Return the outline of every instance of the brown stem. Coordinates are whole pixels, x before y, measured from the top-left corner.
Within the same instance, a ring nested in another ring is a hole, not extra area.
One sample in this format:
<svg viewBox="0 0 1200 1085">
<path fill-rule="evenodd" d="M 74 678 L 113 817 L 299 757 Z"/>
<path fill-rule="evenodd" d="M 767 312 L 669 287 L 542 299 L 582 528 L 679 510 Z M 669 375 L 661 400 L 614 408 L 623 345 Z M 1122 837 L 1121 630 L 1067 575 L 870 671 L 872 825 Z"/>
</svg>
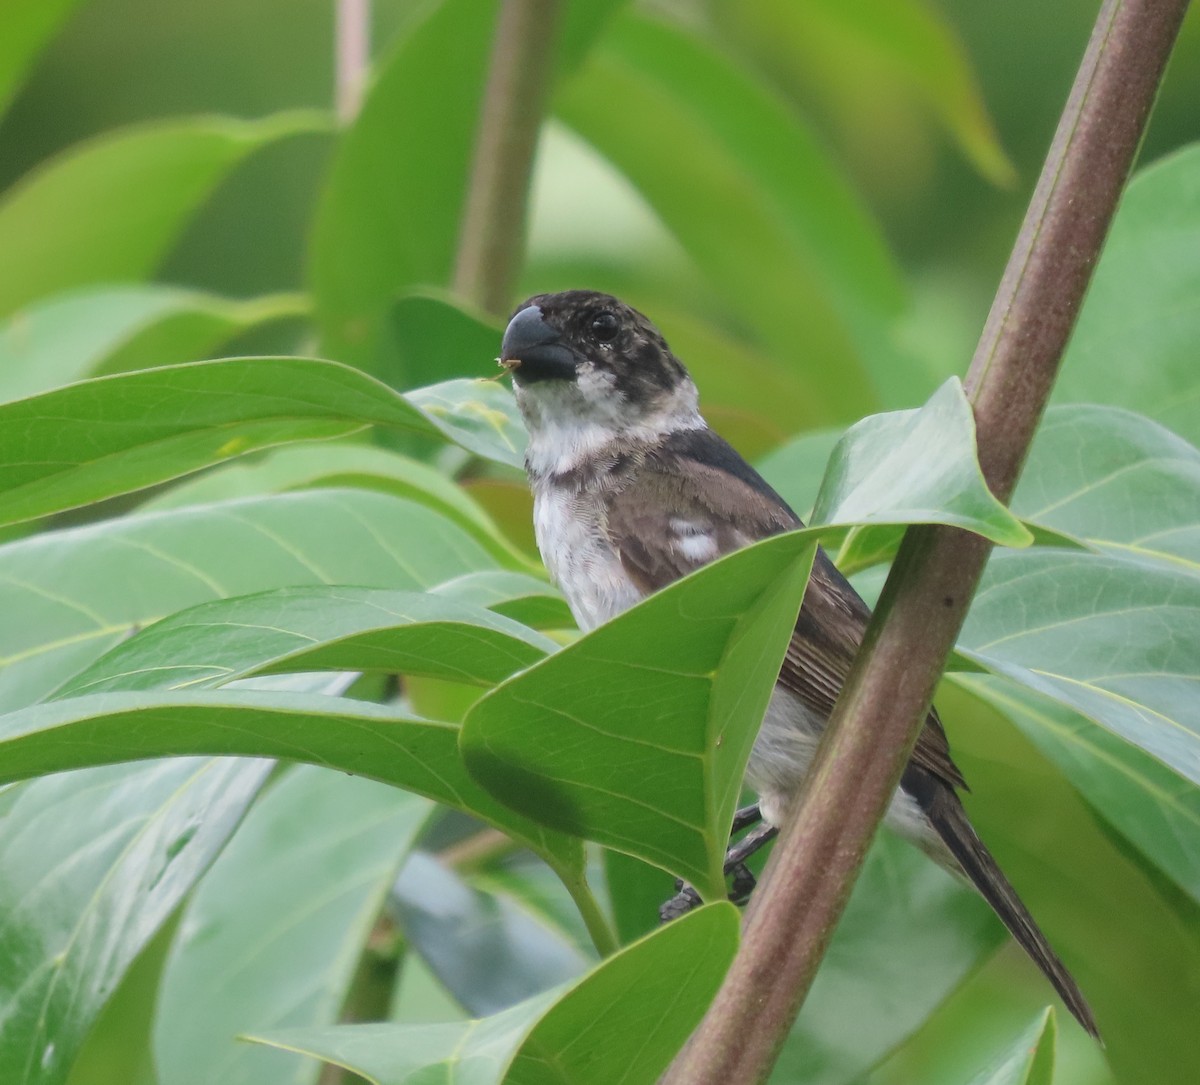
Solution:
<svg viewBox="0 0 1200 1085">
<path fill-rule="evenodd" d="M 337 119 L 344 125 L 350 123 L 359 113 L 369 64 L 369 37 L 371 10 L 370 0 L 336 0 L 335 13 L 335 100 Z"/>
<path fill-rule="evenodd" d="M 666 1085 L 751 1085 L 766 1079 L 815 975 L 865 854 L 901 775 L 991 549 L 986 540 L 948 527 L 922 526 L 909 529 L 809 774 L 806 791 L 792 812 L 747 915 L 742 945 L 704 1021 L 663 1078 Z M 1187 0 L 1108 0 L 1102 9 L 966 381 L 976 414 L 980 460 L 992 489 L 1005 501 L 1011 495 L 1137 148 Z"/>
<path fill-rule="evenodd" d="M 460 233 L 453 287 L 457 294 L 490 313 L 502 315 L 509 309 L 523 256 L 527 198 L 534 154 L 554 71 L 556 33 L 562 7 L 562 0 L 503 0 L 497 24 Z"/>
</svg>

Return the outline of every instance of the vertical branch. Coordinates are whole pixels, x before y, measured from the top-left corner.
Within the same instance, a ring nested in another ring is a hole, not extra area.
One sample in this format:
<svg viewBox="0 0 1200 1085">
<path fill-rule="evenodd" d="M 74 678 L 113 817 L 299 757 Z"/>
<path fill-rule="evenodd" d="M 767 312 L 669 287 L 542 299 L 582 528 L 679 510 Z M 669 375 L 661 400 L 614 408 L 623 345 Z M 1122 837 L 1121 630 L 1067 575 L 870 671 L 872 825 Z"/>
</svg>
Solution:
<svg viewBox="0 0 1200 1085">
<path fill-rule="evenodd" d="M 797 804 L 748 911 L 742 945 L 705 1019 L 663 1079 L 669 1085 L 750 1085 L 765 1081 L 809 988 L 868 847 L 901 775 L 989 554 L 989 542 L 956 529 L 924 526 L 909 529 Z M 977 425 L 980 458 L 989 484 L 1005 500 L 1015 485 L 1123 186 L 1186 6 L 1186 0 L 1105 0 L 968 376 Z"/>
<path fill-rule="evenodd" d="M 503 314 L 510 305 L 523 258 L 527 199 L 534 153 L 554 70 L 556 36 L 563 0 L 503 0 L 496 28 L 458 246 L 453 287 L 457 294 L 493 314 Z"/>
<path fill-rule="evenodd" d="M 343 126 L 350 123 L 358 114 L 364 90 L 369 62 L 369 47 L 371 12 L 370 0 L 335 0 L 335 107 L 338 120 Z"/>
</svg>

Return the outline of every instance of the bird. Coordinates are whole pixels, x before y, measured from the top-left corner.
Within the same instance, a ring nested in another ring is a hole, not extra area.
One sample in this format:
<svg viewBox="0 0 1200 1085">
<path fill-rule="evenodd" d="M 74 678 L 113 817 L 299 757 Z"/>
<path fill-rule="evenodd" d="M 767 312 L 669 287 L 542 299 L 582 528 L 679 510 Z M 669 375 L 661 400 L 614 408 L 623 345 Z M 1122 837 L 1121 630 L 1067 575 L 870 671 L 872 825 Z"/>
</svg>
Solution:
<svg viewBox="0 0 1200 1085">
<path fill-rule="evenodd" d="M 708 425 L 700 411 L 698 388 L 649 318 L 611 295 L 587 289 L 534 295 L 517 306 L 503 334 L 499 363 L 512 375 L 514 395 L 529 436 L 524 463 L 533 498 L 534 537 L 550 577 L 564 596 L 579 628 L 585 633 L 708 562 L 755 541 L 804 526 L 799 517 L 746 460 Z M 754 882 L 743 864 L 747 855 L 777 832 L 796 796 L 869 622 L 871 610 L 823 551 L 818 549 L 792 636 L 747 765 L 746 781 L 759 800 L 734 816 L 734 833 L 762 818 L 760 826 L 726 853 L 735 899 L 743 899 Z M 886 816 L 887 824 L 977 890 L 1048 979 L 1084 1030 L 1098 1038 L 1097 1023 L 1080 989 L 975 831 L 958 794 L 967 784 L 953 759 L 941 720 L 932 705 Z M 685 910 L 700 899 L 686 889 L 664 908 L 664 919 Z"/>
</svg>

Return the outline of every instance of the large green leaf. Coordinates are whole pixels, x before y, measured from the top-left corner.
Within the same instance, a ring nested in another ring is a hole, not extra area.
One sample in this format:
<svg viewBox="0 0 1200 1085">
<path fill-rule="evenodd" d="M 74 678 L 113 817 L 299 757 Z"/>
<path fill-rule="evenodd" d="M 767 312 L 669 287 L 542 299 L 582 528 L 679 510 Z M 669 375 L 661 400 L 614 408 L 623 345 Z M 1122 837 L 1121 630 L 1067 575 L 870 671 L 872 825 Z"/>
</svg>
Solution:
<svg viewBox="0 0 1200 1085">
<path fill-rule="evenodd" d="M 798 532 L 770 539 L 716 562 L 655 595 L 486 695 L 467 713 L 461 741 L 468 766 L 480 783 L 507 803 L 542 822 L 642 857 L 694 882 L 706 898 L 724 897 L 723 853 L 745 763 L 777 675 L 803 593 L 815 545 L 813 533 Z"/>
<path fill-rule="evenodd" d="M 1177 573 L 1200 573 L 1200 451 L 1150 419 L 1116 408 L 1086 405 L 1052 407 L 1039 429 L 1013 503 L 1013 511 L 1032 524 L 1072 538 L 1085 545 L 1128 558 L 1160 563 Z"/>
<path fill-rule="evenodd" d="M 196 603 L 278 587 L 348 583 L 392 589 L 424 589 L 475 571 L 495 569 L 494 559 L 470 536 L 420 503 L 367 491 L 316 490 L 124 518 L 76 529 L 47 533 L 0 546 L 0 612 L 21 615 L 22 621 L 0 623 L 0 710 L 24 706 L 45 696 L 138 629 Z M 488 605 L 526 596 L 539 606 L 526 577 L 506 589 L 496 586 Z"/>
<path fill-rule="evenodd" d="M 1056 394 L 1057 398 L 1102 402 L 1143 411 L 1195 443 L 1200 443 L 1200 383 L 1196 361 L 1196 345 L 1200 340 L 1200 311 L 1194 301 L 1200 293 L 1200 146 L 1193 145 L 1139 172 L 1125 192 L 1068 348 Z"/>
<path fill-rule="evenodd" d="M 892 392 L 904 365 L 885 335 L 885 323 L 899 311 L 902 290 L 879 234 L 817 143 L 788 109 L 750 76 L 695 37 L 667 24 L 624 14 L 556 101 L 557 114 L 623 172 L 673 231 L 728 306 L 775 357 L 821 359 L 799 373 L 816 418 L 827 421 L 852 418 L 878 402 L 870 388 Z M 687 162 L 686 179 L 680 175 L 680 162 Z"/>
<path fill-rule="evenodd" d="M 300 358 L 244 358 L 190 364 L 94 379 L 0 407 L 0 522 L 13 523 L 136 490 L 263 447 L 298 440 L 339 436 L 373 423 L 433 434 L 434 429 L 418 410 L 378 381 L 340 364 Z"/>
<path fill-rule="evenodd" d="M 1200 578 L 1113 557 L 1067 551 L 1037 550 L 1023 553 L 998 552 L 992 558 L 961 635 L 958 649 L 969 659 L 1078 711 L 1159 759 L 1191 781 L 1200 783 L 1200 722 L 1195 709 L 1200 686 Z"/>
<path fill-rule="evenodd" d="M 501 1011 L 581 975 L 593 961 L 560 931 L 516 904 L 512 897 L 491 892 L 469 883 L 429 855 L 418 851 L 409 857 L 388 899 L 388 913 L 396 920 L 410 949 L 419 954 L 452 997 L 471 1014 L 482 1017 Z"/>
<path fill-rule="evenodd" d="M 443 0 L 417 21 L 380 62 L 360 112 L 341 139 L 318 212 L 312 237 L 310 275 L 325 354 L 394 377 L 406 342 L 393 338 L 393 306 L 399 296 L 418 288 L 448 286 L 458 245 L 461 213 L 478 125 L 479 106 L 489 65 L 489 52 L 499 6 L 494 0 Z M 584 55 L 619 0 L 573 0 L 562 5 L 560 70 L 570 70 Z"/>
<path fill-rule="evenodd" d="M 652 1085 L 696 1024 L 716 990 L 737 945 L 737 912 L 726 903 L 704 907 L 611 957 L 565 994 L 541 996 L 483 1020 L 433 1026 L 365 1025 L 269 1034 L 260 1040 L 286 1050 L 302 1051 L 355 1071 L 374 1085 L 462 1085 L 613 1085 Z"/>
<path fill-rule="evenodd" d="M 565 877 L 582 876 L 581 842 L 535 824 L 498 803 L 468 776 L 457 748 L 456 726 L 424 720 L 385 706 L 316 694 L 243 691 L 236 692 L 104 693 L 37 705 L 0 717 L 0 784 L 69 769 L 149 758 L 192 754 L 278 757 L 313 763 L 401 787 L 481 817 L 542 854 Z"/>
<path fill-rule="evenodd" d="M 969 1085 L 1052 1085 L 1057 1031 L 1054 1010 L 1048 1007 L 1018 1036 L 1011 1041 L 1005 1051 L 991 1066 L 972 1078 Z"/>
<path fill-rule="evenodd" d="M 1070 780 L 1100 818 L 1109 823 L 1196 901 L 1200 903 L 1200 789 L 1143 751 L 1057 703 L 1000 680 L 984 675 L 958 675 L 954 680 L 990 702 L 1007 715 Z"/>
<path fill-rule="evenodd" d="M 722 28 L 744 37 L 785 81 L 807 85 L 817 81 L 824 97 L 835 103 L 839 116 L 864 112 L 884 94 L 892 100 L 912 97 L 950 133 L 978 171 L 994 183 L 1012 186 L 1017 176 L 999 141 L 968 60 L 951 27 L 923 0 L 807 0 L 801 4 L 782 0 L 724 0 L 718 6 Z"/>
<path fill-rule="evenodd" d="M 65 1081 L 87 1033 L 131 962 L 175 909 L 224 844 L 271 769 L 268 762 L 180 759 L 130 769 L 106 768 L 36 780 L 0 792 L 0 988 L 0 1078 L 8 1085 L 51 1085 Z"/>
<path fill-rule="evenodd" d="M 557 644 L 517 622 L 441 595 L 364 588 L 314 586 L 289 588 L 210 602 L 176 613 L 117 646 L 56 691 L 56 699 L 111 690 L 210 688 L 253 675 L 323 670 L 376 671 L 426 676 L 490 686 L 556 650 Z"/>
<path fill-rule="evenodd" d="M 413 390 L 405 398 L 421 410 L 427 418 L 448 438 L 477 455 L 516 467 L 523 467 L 526 433 L 511 391 L 494 380 L 480 379 L 456 379 Z"/>
<path fill-rule="evenodd" d="M 885 833 L 873 845 L 813 987 L 781 1053 L 776 1071 L 779 1081 L 801 1081 L 808 1085 L 842 1085 L 863 1080 L 868 1070 L 919 1027 L 936 1007 L 1004 940 L 1004 932 L 983 900 L 907 843 Z"/>
<path fill-rule="evenodd" d="M 198 1081 L 253 1085 L 265 1082 L 313 1085 L 320 1071 L 315 1064 L 237 1040 L 245 1032 L 285 1027 L 329 1025 L 336 1021 L 362 950 L 396 870 L 428 816 L 429 802 L 395 789 L 303 765 L 287 774 L 257 804 L 188 903 L 162 977 L 154 1026 L 155 1061 L 160 1085 L 188 1085 Z"/>
<path fill-rule="evenodd" d="M 446 474 L 422 462 L 387 449 L 350 440 L 279 448 L 254 459 L 227 463 L 182 481 L 143 502 L 141 510 L 176 508 L 263 494 L 318 487 L 349 487 L 380 491 L 423 503 L 467 531 L 503 565 L 535 572 L 541 569 L 513 547 L 482 508 Z"/>
<path fill-rule="evenodd" d="M 976 457 L 975 425 L 971 409 L 958 378 L 951 378 L 918 410 L 893 412 L 868 418 L 850 428 L 833 450 L 813 512 L 813 524 L 892 525 L 905 522 L 937 522 L 965 528 L 1005 546 L 1025 546 L 1032 540 L 1029 531 L 989 492 Z"/>
<path fill-rule="evenodd" d="M 259 323 L 302 314 L 307 310 L 303 299 L 288 294 L 238 301 L 167 286 L 149 284 L 88 288 L 50 297 L 16 312 L 0 324 L 0 400 L 27 397 L 99 373 L 193 361 L 209 355 L 219 344 Z"/>
<path fill-rule="evenodd" d="M 372 371 L 390 354 L 388 312 L 398 292 L 420 285 L 448 285 L 458 238 L 460 210 L 465 191 L 497 5 L 491 0 L 448 0 L 436 6 L 378 63 L 376 76 L 357 117 L 340 140 L 315 223 L 311 254 L 311 279 L 324 352 Z"/>
<path fill-rule="evenodd" d="M 7 0 L 0 14 L 0 115 L 4 112 L 38 54 L 80 0 Z"/>
<path fill-rule="evenodd" d="M 34 299 L 84 284 L 144 278 L 156 267 L 199 204 L 235 165 L 256 149 L 289 136 L 323 130 L 329 124 L 322 113 L 295 112 L 253 121 L 208 117 L 147 124 L 100 136 L 65 152 L 28 175 L 0 198 L 0 314 L 7 314 Z"/>
</svg>

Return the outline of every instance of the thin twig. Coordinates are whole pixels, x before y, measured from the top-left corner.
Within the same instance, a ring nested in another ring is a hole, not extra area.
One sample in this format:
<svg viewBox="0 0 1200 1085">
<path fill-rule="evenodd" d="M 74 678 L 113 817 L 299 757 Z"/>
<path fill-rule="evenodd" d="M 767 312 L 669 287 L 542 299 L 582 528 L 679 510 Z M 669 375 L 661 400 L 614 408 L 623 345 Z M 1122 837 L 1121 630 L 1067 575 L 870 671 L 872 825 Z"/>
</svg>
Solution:
<svg viewBox="0 0 1200 1085">
<path fill-rule="evenodd" d="M 370 0 L 335 0 L 335 102 L 337 118 L 342 125 L 348 125 L 357 115 L 360 108 L 368 71 L 371 12 Z"/>
<path fill-rule="evenodd" d="M 902 773 L 989 553 L 989 542 L 953 528 L 923 526 L 909 530 L 798 802 L 748 912 L 742 945 L 704 1021 L 663 1079 L 669 1085 L 754 1085 L 765 1080 L 807 993 L 869 845 Z M 1186 0 L 1107 0 L 1102 10 L 967 378 L 976 415 L 981 464 L 994 491 L 1006 501 L 1015 485 L 1144 128 L 1162 74 L 1186 6 Z"/>
<path fill-rule="evenodd" d="M 509 309 L 523 258 L 527 200 L 535 150 L 554 71 L 555 40 L 562 7 L 562 0 L 504 0 L 497 23 L 455 264 L 454 289 L 457 294 L 490 313 L 502 315 Z"/>
</svg>

